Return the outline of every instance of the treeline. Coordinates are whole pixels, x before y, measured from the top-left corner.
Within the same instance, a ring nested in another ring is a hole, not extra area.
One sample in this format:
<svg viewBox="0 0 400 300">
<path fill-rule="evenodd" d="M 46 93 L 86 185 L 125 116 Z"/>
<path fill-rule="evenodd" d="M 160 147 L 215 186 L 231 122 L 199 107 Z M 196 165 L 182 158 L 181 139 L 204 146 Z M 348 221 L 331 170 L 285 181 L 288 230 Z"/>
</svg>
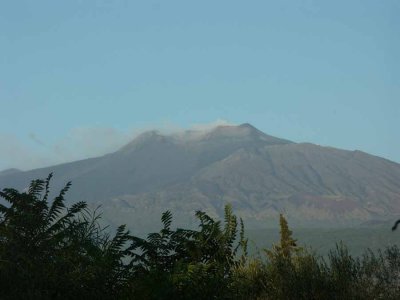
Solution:
<svg viewBox="0 0 400 300">
<path fill-rule="evenodd" d="M 27 192 L 21 192 L 6 187 L 0 194 L 3 199 L 0 209 L 0 299 L 308 299 L 400 299 L 400 249 L 394 246 L 377 253 L 366 251 L 362 257 L 352 257 L 343 245 L 338 245 L 325 260 L 313 253 L 298 247 L 284 217 L 280 217 L 280 241 L 271 249 L 266 249 L 257 257 L 248 255 L 243 222 L 234 215 L 230 206 L 226 206 L 224 221 L 217 221 L 201 211 L 195 213 L 200 225 L 197 230 L 171 229 L 172 215 L 167 211 L 161 217 L 163 226 L 159 233 L 150 233 L 146 240 L 132 235 L 121 225 L 111 237 L 99 224 L 99 215 L 88 210 L 85 202 L 79 202 L 67 208 L 64 199 L 70 183 L 53 200 L 49 202 L 50 175 L 46 180 L 33 180 Z"/>
</svg>

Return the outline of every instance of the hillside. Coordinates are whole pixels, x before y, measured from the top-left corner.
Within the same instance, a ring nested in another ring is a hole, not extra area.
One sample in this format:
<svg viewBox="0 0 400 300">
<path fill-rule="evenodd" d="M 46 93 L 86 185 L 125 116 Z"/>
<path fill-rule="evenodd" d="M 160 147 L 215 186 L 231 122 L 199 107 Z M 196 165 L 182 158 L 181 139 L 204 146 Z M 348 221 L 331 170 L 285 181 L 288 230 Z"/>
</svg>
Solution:
<svg viewBox="0 0 400 300">
<path fill-rule="evenodd" d="M 112 224 L 127 223 L 135 231 L 147 231 L 159 228 L 159 215 L 167 209 L 173 212 L 179 225 L 191 225 L 193 212 L 200 209 L 220 218 L 226 202 L 231 202 L 237 215 L 242 216 L 249 228 L 276 226 L 278 213 L 284 211 L 293 226 L 342 227 L 396 219 L 400 214 L 400 164 L 359 151 L 348 151 L 306 143 L 297 143 L 267 135 L 248 124 L 236 126 L 220 126 L 207 132 L 189 131 L 179 134 L 163 135 L 155 131 L 146 132 L 116 152 L 103 156 L 24 172 L 16 171 L 0 173 L 0 188 L 8 187 L 25 188 L 31 179 L 46 177 L 50 172 L 54 172 L 53 191 L 59 190 L 69 179 L 73 183 L 67 199 L 74 202 L 80 200 L 88 201 L 94 208 L 101 203 L 105 219 Z"/>
</svg>

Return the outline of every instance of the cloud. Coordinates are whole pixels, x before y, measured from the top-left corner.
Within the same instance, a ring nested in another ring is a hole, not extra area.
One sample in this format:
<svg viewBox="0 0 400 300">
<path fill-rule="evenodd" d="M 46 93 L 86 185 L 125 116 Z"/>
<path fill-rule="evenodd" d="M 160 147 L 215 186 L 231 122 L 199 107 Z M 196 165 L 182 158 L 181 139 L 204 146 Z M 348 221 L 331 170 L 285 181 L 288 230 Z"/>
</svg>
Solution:
<svg viewBox="0 0 400 300">
<path fill-rule="evenodd" d="M 47 157 L 45 153 L 38 152 L 37 150 L 24 143 L 15 136 L 10 134 L 0 133 L 0 170 L 11 168 L 16 168 L 24 170 L 44 166 L 56 162 L 56 160 L 52 160 L 51 157 Z"/>
<path fill-rule="evenodd" d="M 74 128 L 64 137 L 58 141 L 52 146 L 52 150 L 59 159 L 63 161 L 70 161 L 92 157 L 100 156 L 117 150 L 117 149 L 130 141 L 136 135 L 131 133 L 127 133 L 113 128 L 99 127 L 92 128 L 88 127 L 84 127 L 82 128 Z"/>
<path fill-rule="evenodd" d="M 176 137 L 177 138 L 183 140 L 194 140 L 202 138 L 203 136 L 216 127 L 221 126 L 225 126 L 236 125 L 228 121 L 221 119 L 216 119 L 218 120 L 212 122 L 206 123 L 199 123 L 193 124 L 187 128 L 186 129 L 182 128 L 177 129 L 170 133 Z"/>
<path fill-rule="evenodd" d="M 46 146 L 44 142 L 37 137 L 36 134 L 31 132 L 31 133 L 28 134 L 29 138 L 37 144 L 41 146 Z"/>
<path fill-rule="evenodd" d="M 77 128 L 73 129 L 66 135 L 57 140 L 52 144 L 43 142 L 43 138 L 41 138 L 35 133 L 30 132 L 25 140 L 20 139 L 13 135 L 4 133 L 0 133 L 0 170 L 11 168 L 16 168 L 26 170 L 42 167 L 93 157 L 100 156 L 114 151 L 130 141 L 136 135 L 131 133 L 127 133 L 111 128 L 100 128 L 96 127 L 92 128 Z"/>
<path fill-rule="evenodd" d="M 216 119 L 218 120 L 208 123 L 198 124 L 194 124 L 190 126 L 190 129 L 200 131 L 208 131 L 218 126 L 225 126 L 234 125 L 234 124 L 226 120 L 222 119 Z"/>
<path fill-rule="evenodd" d="M 133 128 L 127 131 L 120 130 L 110 127 L 80 127 L 71 129 L 66 135 L 60 138 L 53 143 L 44 142 L 45 138 L 40 137 L 38 133 L 30 132 L 25 140 L 20 139 L 15 136 L 8 133 L 0 133 L 0 171 L 9 168 L 15 168 L 26 170 L 37 168 L 99 156 L 114 152 L 132 140 L 138 135 L 149 130 L 157 130 L 163 134 L 179 134 L 183 133 L 188 129 L 192 130 L 191 136 L 198 136 L 208 131 L 217 126 L 233 124 L 225 120 L 219 119 L 210 123 L 194 124 L 185 129 L 171 123 L 167 123 L 137 128 Z"/>
</svg>

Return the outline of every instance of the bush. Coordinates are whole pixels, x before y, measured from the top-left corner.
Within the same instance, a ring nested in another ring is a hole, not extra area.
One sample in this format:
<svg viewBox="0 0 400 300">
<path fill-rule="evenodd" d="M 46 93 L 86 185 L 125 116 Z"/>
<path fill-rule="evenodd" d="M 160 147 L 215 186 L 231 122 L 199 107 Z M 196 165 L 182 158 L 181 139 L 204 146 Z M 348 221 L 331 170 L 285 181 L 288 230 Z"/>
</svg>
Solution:
<svg viewBox="0 0 400 300">
<path fill-rule="evenodd" d="M 101 299 L 117 297 L 127 274 L 127 268 L 122 262 L 122 258 L 127 254 L 121 249 L 129 236 L 122 225 L 118 230 L 116 236 L 112 239 L 102 231 L 97 222 L 98 217 L 89 213 L 84 202 L 78 202 L 69 208 L 65 208 L 64 197 L 70 186 L 69 182 L 54 199 L 50 206 L 48 201 L 49 191 L 49 186 L 52 175 L 50 174 L 46 180 L 33 180 L 27 192 L 21 193 L 13 189 L 3 189 L 0 195 L 9 205 L 0 204 L 0 286 L 3 299 L 74 299 L 86 297 L 94 297 Z"/>
<path fill-rule="evenodd" d="M 377 253 L 366 251 L 363 257 L 355 258 L 351 256 L 344 245 L 340 244 L 331 252 L 326 260 L 307 250 L 297 246 L 285 218 L 280 216 L 280 241 L 270 249 L 265 249 L 265 259 L 248 256 L 243 222 L 234 215 L 230 206 L 226 206 L 224 221 L 216 221 L 202 211 L 196 213 L 199 223 L 198 230 L 179 229 L 171 230 L 172 214 L 167 211 L 160 217 L 164 227 L 158 232 L 149 234 L 146 239 L 130 235 L 124 226 L 120 226 L 112 238 L 98 223 L 100 216 L 97 212 L 91 213 L 83 201 L 66 208 L 64 197 L 70 186 L 69 182 L 53 200 L 48 201 L 51 173 L 47 179 L 32 181 L 28 191 L 22 193 L 12 189 L 3 189 L 0 195 L 8 204 L 0 204 L 0 281 L 1 299 L 223 299 L 400 299 L 400 249 L 393 246 Z"/>
</svg>

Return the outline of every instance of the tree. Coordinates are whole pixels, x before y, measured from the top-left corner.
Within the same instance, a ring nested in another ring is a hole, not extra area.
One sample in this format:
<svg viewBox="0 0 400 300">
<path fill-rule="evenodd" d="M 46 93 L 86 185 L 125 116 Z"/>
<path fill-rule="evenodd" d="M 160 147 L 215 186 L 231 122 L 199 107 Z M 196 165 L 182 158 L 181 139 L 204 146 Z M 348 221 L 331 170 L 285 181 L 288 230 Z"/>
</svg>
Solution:
<svg viewBox="0 0 400 300">
<path fill-rule="evenodd" d="M 269 258 L 274 258 L 277 254 L 285 258 L 291 258 L 294 253 L 298 253 L 301 249 L 301 248 L 297 246 L 297 242 L 292 236 L 292 231 L 289 229 L 288 224 L 283 214 L 280 214 L 280 220 L 279 218 L 280 228 L 280 243 L 273 246 L 272 250 L 264 250 Z"/>
<path fill-rule="evenodd" d="M 97 223 L 98 217 L 88 211 L 86 203 L 79 202 L 67 208 L 65 204 L 64 196 L 72 183 L 68 182 L 50 204 L 48 199 L 50 193 L 49 189 L 52 173 L 44 180 L 39 179 L 32 181 L 27 192 L 20 192 L 14 189 L 8 188 L 1 190 L 0 195 L 8 204 L 0 204 L 0 288 L 2 295 L 2 299 L 69 299 L 86 298 L 111 299 L 118 295 L 119 289 L 129 276 L 129 268 L 122 263 L 123 258 L 128 254 L 124 248 L 129 238 L 129 234 L 123 226 L 119 227 L 115 236 L 111 239 Z"/>
<path fill-rule="evenodd" d="M 148 234 L 147 240 L 132 236 L 133 242 L 131 249 L 135 265 L 135 276 L 132 287 L 134 297 L 146 299 L 197 299 L 222 298 L 229 294 L 229 290 L 232 280 L 232 274 L 234 270 L 245 258 L 247 254 L 247 240 L 244 236 L 244 226 L 242 220 L 239 232 L 237 217 L 233 214 L 231 206 L 227 205 L 225 209 L 224 223 L 216 221 L 204 212 L 199 211 L 195 213 L 200 223 L 199 230 L 177 229 L 171 230 L 172 214 L 168 211 L 161 216 L 163 227 L 160 232 Z"/>
<path fill-rule="evenodd" d="M 395 231 L 400 223 L 400 219 L 398 220 L 394 223 L 394 224 L 392 228 L 392 231 Z"/>
</svg>

